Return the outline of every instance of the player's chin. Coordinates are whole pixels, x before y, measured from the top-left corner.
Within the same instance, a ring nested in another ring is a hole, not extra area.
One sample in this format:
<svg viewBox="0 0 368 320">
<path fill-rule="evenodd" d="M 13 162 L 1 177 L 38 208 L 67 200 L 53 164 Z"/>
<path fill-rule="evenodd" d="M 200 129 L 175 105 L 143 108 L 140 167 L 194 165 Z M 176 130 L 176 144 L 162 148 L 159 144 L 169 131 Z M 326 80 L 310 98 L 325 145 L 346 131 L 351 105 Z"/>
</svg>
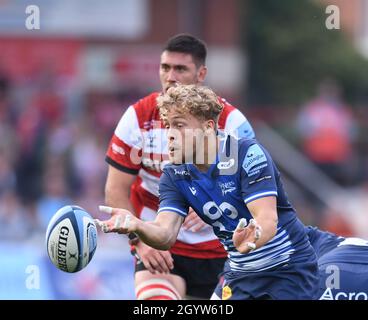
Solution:
<svg viewBox="0 0 368 320">
<path fill-rule="evenodd" d="M 169 88 L 174 87 L 177 85 L 175 84 L 171 84 L 164 87 L 164 93 L 166 93 L 167 92 Z"/>
<path fill-rule="evenodd" d="M 181 164 L 183 163 L 182 159 L 179 158 L 174 156 L 172 157 L 169 156 L 169 159 L 170 163 L 175 164 Z"/>
<path fill-rule="evenodd" d="M 170 163 L 175 164 L 179 164 L 178 159 L 179 161 L 179 158 L 175 151 L 176 150 L 169 150 L 169 155 L 168 153 Z"/>
<path fill-rule="evenodd" d="M 169 155 L 168 153 L 170 163 L 175 164 L 181 164 L 183 163 L 181 154 L 177 154 L 179 153 L 175 151 L 169 151 Z"/>
</svg>

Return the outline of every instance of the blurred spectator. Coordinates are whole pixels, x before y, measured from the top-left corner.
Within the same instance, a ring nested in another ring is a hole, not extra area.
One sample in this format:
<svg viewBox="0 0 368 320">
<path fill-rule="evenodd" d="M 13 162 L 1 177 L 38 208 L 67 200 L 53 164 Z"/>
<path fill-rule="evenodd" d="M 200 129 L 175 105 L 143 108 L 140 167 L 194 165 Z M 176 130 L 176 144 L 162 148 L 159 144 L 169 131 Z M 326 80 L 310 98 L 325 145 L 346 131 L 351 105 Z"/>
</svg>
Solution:
<svg viewBox="0 0 368 320">
<path fill-rule="evenodd" d="M 16 195 L 13 191 L 9 190 L 0 196 L 0 240 L 23 240 L 28 238 L 32 231 L 33 223 L 31 220 L 31 216 L 27 213 L 26 209 L 20 203 Z"/>
<path fill-rule="evenodd" d="M 19 142 L 19 157 L 16 165 L 17 179 L 17 191 L 24 203 L 33 203 L 38 200 L 42 193 L 42 178 L 46 153 L 46 149 L 49 144 L 48 142 L 53 135 L 53 132 L 61 126 L 66 116 L 66 98 L 61 93 L 61 88 L 62 84 L 59 80 L 59 76 L 55 71 L 55 65 L 48 61 L 41 65 L 38 71 L 32 79 L 32 82 L 24 82 L 22 86 L 18 86 L 16 93 L 20 104 L 19 113 L 17 121 L 17 134 Z M 60 145 L 61 150 L 64 145 Z"/>
<path fill-rule="evenodd" d="M 73 198 L 73 203 L 74 203 L 83 208 L 93 216 L 97 218 L 102 220 L 104 218 L 102 213 L 98 210 L 98 206 L 105 203 L 104 196 L 104 188 L 103 184 L 100 179 L 95 179 L 90 180 L 88 184 L 84 188 L 83 193 L 77 197 Z"/>
<path fill-rule="evenodd" d="M 15 133 L 13 129 L 15 120 L 15 116 L 10 100 L 10 93 L 11 83 L 5 72 L 0 70 L 0 145 L 0 195 L 4 193 L 8 190 L 14 190 L 15 184 L 16 182 L 14 169 L 12 163 L 17 155 L 16 152 L 16 139 L 14 139 Z"/>
<path fill-rule="evenodd" d="M 34 91 L 30 98 L 30 109 L 38 111 L 43 122 L 47 128 L 53 127 L 62 121 L 65 117 L 67 112 L 66 99 L 62 94 L 63 82 L 62 78 L 55 70 L 56 65 L 50 61 L 46 61 L 38 71 L 33 83 Z"/>
<path fill-rule="evenodd" d="M 17 128 L 17 136 L 19 143 L 19 151 L 16 163 L 17 185 L 17 192 L 23 202 L 31 203 L 38 199 L 42 191 L 42 181 L 43 155 L 43 149 L 45 145 L 45 141 L 46 137 L 45 132 L 45 127 L 38 111 L 30 108 L 24 109 L 19 118 Z"/>
<path fill-rule="evenodd" d="M 12 84 L 6 73 L 4 71 L 0 70 L 0 124 L 4 124 L 7 123 L 13 125 L 14 125 L 15 120 L 16 116 L 15 109 L 12 104 L 13 104 L 11 100 L 11 90 Z"/>
<path fill-rule="evenodd" d="M 72 164 L 75 172 L 81 182 L 82 188 L 82 192 L 84 192 L 90 183 L 99 183 L 102 187 L 106 172 L 106 168 L 104 164 L 104 155 L 105 149 L 104 142 L 106 141 L 106 137 L 102 136 L 98 129 L 94 127 L 94 124 L 88 116 L 84 116 L 75 126 L 74 133 L 75 131 L 74 141 L 71 153 Z"/>
<path fill-rule="evenodd" d="M 6 156 L 4 152 L 5 151 L 0 150 L 0 196 L 10 190 L 14 191 L 16 183 L 16 179 L 14 170 L 12 167 L 10 162 Z"/>
<path fill-rule="evenodd" d="M 352 145 L 355 137 L 355 122 L 350 109 L 342 100 L 340 94 L 340 90 L 336 83 L 330 80 L 325 80 L 320 84 L 317 96 L 304 105 L 298 117 L 297 122 L 302 141 L 302 146 L 305 154 L 326 173 L 338 182 L 345 185 L 349 183 L 351 179 L 352 162 L 354 157 Z"/>
<path fill-rule="evenodd" d="M 72 204 L 70 199 L 68 196 L 68 190 L 67 188 L 64 161 L 63 157 L 52 155 L 50 155 L 47 160 L 45 171 L 43 178 L 43 193 L 37 204 L 36 208 L 39 222 L 42 230 L 45 231 L 50 220 L 57 210 L 66 205 Z"/>
</svg>

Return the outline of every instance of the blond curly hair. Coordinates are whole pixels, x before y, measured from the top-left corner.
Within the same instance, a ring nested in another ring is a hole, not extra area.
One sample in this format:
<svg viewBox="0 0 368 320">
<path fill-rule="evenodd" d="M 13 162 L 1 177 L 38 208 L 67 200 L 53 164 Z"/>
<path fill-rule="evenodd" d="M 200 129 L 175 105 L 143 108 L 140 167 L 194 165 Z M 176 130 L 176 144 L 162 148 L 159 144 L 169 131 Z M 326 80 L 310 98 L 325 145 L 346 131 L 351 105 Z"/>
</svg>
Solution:
<svg viewBox="0 0 368 320">
<path fill-rule="evenodd" d="M 177 85 L 177 86 L 169 88 L 166 93 L 157 97 L 157 106 L 159 110 L 160 116 L 163 122 L 167 122 L 167 114 L 173 106 L 178 113 L 185 114 L 189 113 L 199 120 L 213 120 L 217 123 L 218 118 L 223 109 L 223 106 L 216 94 L 208 87 L 195 85 Z"/>
</svg>

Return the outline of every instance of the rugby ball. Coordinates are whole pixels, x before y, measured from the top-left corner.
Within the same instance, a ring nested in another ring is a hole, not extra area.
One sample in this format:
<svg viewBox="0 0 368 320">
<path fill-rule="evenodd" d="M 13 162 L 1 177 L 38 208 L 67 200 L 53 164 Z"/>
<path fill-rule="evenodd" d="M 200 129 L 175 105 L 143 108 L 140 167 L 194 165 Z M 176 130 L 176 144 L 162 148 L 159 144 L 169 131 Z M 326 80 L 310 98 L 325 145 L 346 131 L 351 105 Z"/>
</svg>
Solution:
<svg viewBox="0 0 368 320">
<path fill-rule="evenodd" d="M 48 225 L 46 233 L 46 245 L 49 258 L 56 267 L 63 271 L 71 273 L 77 272 L 86 267 L 91 260 L 95 252 L 97 245 L 97 231 L 95 223 L 92 217 L 81 207 L 73 205 L 67 205 L 58 210 L 51 219 Z"/>
</svg>

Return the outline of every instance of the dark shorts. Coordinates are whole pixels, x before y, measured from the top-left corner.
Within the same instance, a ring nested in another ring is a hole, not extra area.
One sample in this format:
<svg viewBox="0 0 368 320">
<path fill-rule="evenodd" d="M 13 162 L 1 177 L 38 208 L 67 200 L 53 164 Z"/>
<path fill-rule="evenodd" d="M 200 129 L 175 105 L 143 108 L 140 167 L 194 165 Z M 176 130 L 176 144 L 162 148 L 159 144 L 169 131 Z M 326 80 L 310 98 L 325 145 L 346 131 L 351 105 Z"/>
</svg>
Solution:
<svg viewBox="0 0 368 320">
<path fill-rule="evenodd" d="M 223 270 L 226 258 L 204 259 L 191 258 L 172 254 L 174 262 L 174 269 L 170 272 L 181 277 L 186 281 L 186 292 L 188 296 L 205 299 L 210 298 L 219 280 L 219 275 Z M 135 272 L 147 270 L 144 265 L 140 260 L 136 259 Z"/>
</svg>

